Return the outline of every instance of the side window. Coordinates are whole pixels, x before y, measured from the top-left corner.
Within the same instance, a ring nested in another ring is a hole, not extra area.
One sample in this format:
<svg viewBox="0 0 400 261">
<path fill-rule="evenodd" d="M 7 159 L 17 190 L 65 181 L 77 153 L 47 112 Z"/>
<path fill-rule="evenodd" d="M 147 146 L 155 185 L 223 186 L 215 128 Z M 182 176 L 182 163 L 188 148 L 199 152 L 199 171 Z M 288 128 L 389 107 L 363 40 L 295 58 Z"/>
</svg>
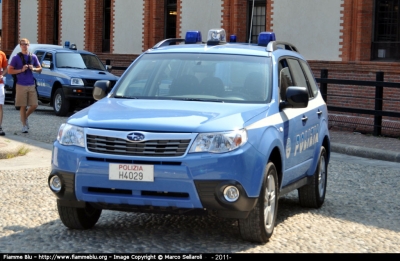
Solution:
<svg viewBox="0 0 400 261">
<path fill-rule="evenodd" d="M 288 64 L 286 59 L 281 59 L 278 66 L 279 74 L 279 81 L 280 95 L 280 99 L 283 101 L 287 100 L 286 99 L 286 91 L 289 86 L 293 86 L 293 80 L 289 69 Z"/>
<path fill-rule="evenodd" d="M 307 87 L 309 94 L 310 97 L 313 97 L 313 95 L 307 82 L 306 78 L 298 60 L 294 59 L 288 59 L 289 66 L 290 66 L 294 81 L 295 86 Z"/>
<path fill-rule="evenodd" d="M 45 52 L 43 51 L 38 51 L 34 54 L 37 56 L 39 63 L 40 63 Z"/>
<path fill-rule="evenodd" d="M 289 66 L 291 70 L 292 76 L 293 74 L 294 82 L 295 86 L 308 87 L 306 79 L 302 69 L 298 61 L 299 60 L 291 59 L 287 59 Z"/>
<path fill-rule="evenodd" d="M 52 57 L 52 53 L 46 53 L 45 58 L 44 56 L 44 61 L 46 61 L 53 62 Z"/>
<path fill-rule="evenodd" d="M 300 61 L 300 62 L 305 73 L 307 77 L 307 82 L 308 80 L 309 85 L 311 88 L 313 95 L 313 97 L 316 97 L 318 93 L 318 88 L 313 74 L 308 64 L 304 61 Z"/>
</svg>

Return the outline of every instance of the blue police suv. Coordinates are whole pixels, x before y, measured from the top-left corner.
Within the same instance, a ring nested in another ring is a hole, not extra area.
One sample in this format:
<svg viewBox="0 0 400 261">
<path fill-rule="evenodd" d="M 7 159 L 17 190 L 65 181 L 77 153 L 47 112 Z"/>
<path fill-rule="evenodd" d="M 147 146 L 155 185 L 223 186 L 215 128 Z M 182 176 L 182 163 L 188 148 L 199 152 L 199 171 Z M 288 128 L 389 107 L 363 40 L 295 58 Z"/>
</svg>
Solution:
<svg viewBox="0 0 400 261">
<path fill-rule="evenodd" d="M 326 193 L 328 163 L 330 156 L 330 143 L 327 108 L 308 64 L 291 43 L 276 41 L 274 33 L 262 32 L 258 38 L 258 44 L 236 43 L 232 35 L 227 42 L 225 30 L 219 28 L 210 30 L 204 43 L 199 31 L 187 31 L 185 39 L 165 39 L 144 53 L 133 62 L 109 93 L 110 81 L 96 81 L 93 95 L 97 102 L 73 115 L 61 127 L 53 147 L 52 168 L 48 180 L 49 187 L 56 197 L 59 215 L 65 227 L 76 229 L 87 229 L 93 227 L 104 210 L 190 214 L 210 213 L 238 220 L 240 233 L 244 240 L 266 243 L 273 233 L 277 215 L 279 197 L 298 189 L 299 203 L 302 207 L 318 208 L 323 205 Z"/>
</svg>

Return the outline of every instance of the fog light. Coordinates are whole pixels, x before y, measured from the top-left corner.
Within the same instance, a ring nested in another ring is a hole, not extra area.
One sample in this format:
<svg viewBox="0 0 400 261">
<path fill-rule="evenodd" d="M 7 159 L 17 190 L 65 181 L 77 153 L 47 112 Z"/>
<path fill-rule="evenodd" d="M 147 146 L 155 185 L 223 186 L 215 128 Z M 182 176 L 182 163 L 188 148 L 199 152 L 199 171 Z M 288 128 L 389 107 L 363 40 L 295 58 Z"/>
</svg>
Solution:
<svg viewBox="0 0 400 261">
<path fill-rule="evenodd" d="M 52 190 L 56 193 L 60 192 L 62 187 L 61 179 L 56 175 L 52 176 L 49 182 L 49 185 Z"/>
<path fill-rule="evenodd" d="M 227 200 L 229 202 L 233 202 L 238 200 L 239 196 L 239 191 L 236 187 L 232 186 L 228 186 L 224 189 L 223 193 L 225 200 Z"/>
</svg>

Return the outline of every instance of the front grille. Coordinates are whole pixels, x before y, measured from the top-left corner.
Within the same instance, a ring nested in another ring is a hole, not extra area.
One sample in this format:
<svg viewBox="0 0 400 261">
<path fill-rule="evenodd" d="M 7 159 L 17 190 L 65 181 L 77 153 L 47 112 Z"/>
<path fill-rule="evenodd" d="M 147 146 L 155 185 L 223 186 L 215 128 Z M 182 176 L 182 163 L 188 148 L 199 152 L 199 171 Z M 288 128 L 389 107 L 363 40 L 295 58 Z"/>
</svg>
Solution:
<svg viewBox="0 0 400 261">
<path fill-rule="evenodd" d="M 93 135 L 88 134 L 86 138 L 87 138 L 87 148 L 90 152 L 115 155 L 134 156 L 157 157 L 175 157 L 184 155 L 187 149 L 191 139 L 169 140 L 150 140 L 142 142 L 136 143 L 130 142 L 126 140 L 118 138 Z"/>
</svg>

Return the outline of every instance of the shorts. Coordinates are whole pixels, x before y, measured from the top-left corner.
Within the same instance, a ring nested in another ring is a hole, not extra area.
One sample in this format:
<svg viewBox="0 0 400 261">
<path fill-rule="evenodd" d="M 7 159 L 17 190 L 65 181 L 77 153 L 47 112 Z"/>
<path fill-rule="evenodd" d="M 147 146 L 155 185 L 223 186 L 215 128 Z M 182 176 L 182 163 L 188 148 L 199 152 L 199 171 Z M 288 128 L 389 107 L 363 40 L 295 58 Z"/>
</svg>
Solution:
<svg viewBox="0 0 400 261">
<path fill-rule="evenodd" d="M 16 84 L 16 95 L 15 106 L 31 106 L 38 105 L 38 99 L 36 90 L 35 85 L 27 86 Z"/>
<path fill-rule="evenodd" d="M 4 84 L 0 84 L 0 105 L 4 105 L 5 99 L 5 93 Z"/>
</svg>

